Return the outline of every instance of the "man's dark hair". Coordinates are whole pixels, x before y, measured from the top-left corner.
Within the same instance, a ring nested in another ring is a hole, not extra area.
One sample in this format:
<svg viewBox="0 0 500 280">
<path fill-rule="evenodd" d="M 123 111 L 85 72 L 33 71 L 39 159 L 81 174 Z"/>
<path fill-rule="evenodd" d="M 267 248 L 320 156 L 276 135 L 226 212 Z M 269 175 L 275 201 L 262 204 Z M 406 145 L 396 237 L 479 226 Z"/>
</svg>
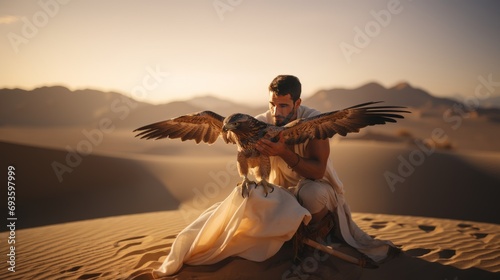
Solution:
<svg viewBox="0 0 500 280">
<path fill-rule="evenodd" d="M 294 103 L 300 98 L 301 92 L 301 84 L 298 78 L 294 76 L 290 75 L 279 75 L 273 80 L 269 86 L 269 91 L 270 91 L 279 96 L 284 96 L 290 94 Z"/>
</svg>

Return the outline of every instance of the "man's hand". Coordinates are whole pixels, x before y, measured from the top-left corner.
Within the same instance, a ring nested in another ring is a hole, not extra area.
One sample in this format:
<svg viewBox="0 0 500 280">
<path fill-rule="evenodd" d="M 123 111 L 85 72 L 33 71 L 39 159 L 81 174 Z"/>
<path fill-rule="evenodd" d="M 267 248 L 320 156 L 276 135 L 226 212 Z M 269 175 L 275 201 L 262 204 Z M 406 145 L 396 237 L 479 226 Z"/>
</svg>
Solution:
<svg viewBox="0 0 500 280">
<path fill-rule="evenodd" d="M 256 149 L 262 154 L 266 156 L 279 156 L 283 157 L 286 154 L 291 151 L 288 147 L 284 142 L 284 138 L 280 137 L 278 141 L 279 142 L 273 142 L 267 139 L 262 138 L 257 142 Z"/>
<path fill-rule="evenodd" d="M 262 154 L 266 156 L 278 156 L 282 158 L 288 166 L 293 166 L 293 170 L 305 178 L 314 179 L 319 179 L 323 178 L 325 172 L 329 154 L 330 153 L 329 140 L 322 140 L 314 139 L 310 140 L 306 148 L 305 157 L 301 157 L 297 154 L 288 146 L 284 142 L 284 138 L 280 137 L 278 142 L 273 142 L 267 139 L 261 139 L 257 142 L 256 149 Z"/>
</svg>

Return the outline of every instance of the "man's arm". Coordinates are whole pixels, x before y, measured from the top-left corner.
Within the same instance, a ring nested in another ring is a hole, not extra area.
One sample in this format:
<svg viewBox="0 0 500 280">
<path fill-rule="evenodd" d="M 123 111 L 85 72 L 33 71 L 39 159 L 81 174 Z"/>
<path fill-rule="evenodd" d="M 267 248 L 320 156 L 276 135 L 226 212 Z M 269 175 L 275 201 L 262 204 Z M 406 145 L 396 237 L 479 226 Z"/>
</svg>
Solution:
<svg viewBox="0 0 500 280">
<path fill-rule="evenodd" d="M 328 139 L 323 140 L 315 139 L 310 140 L 306 148 L 306 152 L 304 157 L 301 157 L 285 144 L 281 137 L 279 141 L 275 143 L 265 139 L 261 139 L 257 144 L 257 150 L 263 154 L 269 156 L 279 156 L 296 172 L 303 177 L 311 179 L 319 179 L 323 178 L 326 168 L 327 162 L 330 152 L 330 148 Z"/>
</svg>

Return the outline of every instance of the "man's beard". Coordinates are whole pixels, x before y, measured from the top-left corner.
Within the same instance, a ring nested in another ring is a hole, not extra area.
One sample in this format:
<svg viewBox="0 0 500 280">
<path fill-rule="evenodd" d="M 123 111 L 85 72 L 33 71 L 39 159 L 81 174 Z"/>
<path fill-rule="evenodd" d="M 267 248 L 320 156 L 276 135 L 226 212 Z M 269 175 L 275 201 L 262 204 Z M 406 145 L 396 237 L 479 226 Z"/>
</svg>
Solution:
<svg viewBox="0 0 500 280">
<path fill-rule="evenodd" d="M 278 126 L 283 126 L 287 124 L 288 124 L 295 114 L 296 111 L 294 107 L 290 113 L 281 120 L 275 118 L 275 125 Z"/>
</svg>

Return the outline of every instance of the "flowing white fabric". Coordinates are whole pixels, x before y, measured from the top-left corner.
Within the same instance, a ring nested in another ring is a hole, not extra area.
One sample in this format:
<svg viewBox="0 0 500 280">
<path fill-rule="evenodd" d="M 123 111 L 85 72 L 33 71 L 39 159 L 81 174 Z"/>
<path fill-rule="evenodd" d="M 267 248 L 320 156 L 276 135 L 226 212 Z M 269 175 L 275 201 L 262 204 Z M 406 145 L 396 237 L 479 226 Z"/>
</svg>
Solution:
<svg viewBox="0 0 500 280">
<path fill-rule="evenodd" d="M 273 192 L 266 197 L 261 186 L 256 188 L 252 187 L 248 198 L 242 198 L 240 187 L 236 187 L 224 201 L 216 203 L 204 212 L 192 223 L 179 233 L 173 244 L 170 252 L 160 268 L 152 272 L 158 276 L 174 275 L 181 268 L 184 263 L 189 265 L 214 264 L 230 256 L 237 256 L 254 261 L 263 261 L 277 253 L 284 243 L 292 238 L 301 222 L 308 223 L 311 218 L 310 213 L 298 203 L 295 197 L 285 189 L 276 186 Z"/>
<path fill-rule="evenodd" d="M 349 207 L 344 198 L 344 187 L 337 175 L 330 158 L 329 157 L 324 177 L 318 181 L 326 183 L 333 188 L 327 188 L 328 192 L 328 197 L 326 207 L 331 211 L 338 214 L 339 221 L 339 225 L 342 236 L 347 243 L 375 261 L 379 262 L 386 258 L 389 247 L 393 245 L 392 242 L 374 239 L 360 229 L 352 219 L 351 213 Z M 310 182 L 310 180 L 305 179 L 288 167 L 288 165 L 279 157 L 271 157 L 271 172 L 269 180 L 272 183 L 287 188 L 298 190 L 302 184 Z M 297 113 L 297 118 L 305 118 L 314 116 L 321 113 L 317 110 L 309 108 L 305 106 L 299 106 Z M 294 150 L 300 157 L 305 157 L 306 147 L 308 143 L 294 145 Z M 272 123 L 273 119 L 270 111 L 268 111 L 255 117 L 259 120 L 268 123 Z"/>
</svg>

